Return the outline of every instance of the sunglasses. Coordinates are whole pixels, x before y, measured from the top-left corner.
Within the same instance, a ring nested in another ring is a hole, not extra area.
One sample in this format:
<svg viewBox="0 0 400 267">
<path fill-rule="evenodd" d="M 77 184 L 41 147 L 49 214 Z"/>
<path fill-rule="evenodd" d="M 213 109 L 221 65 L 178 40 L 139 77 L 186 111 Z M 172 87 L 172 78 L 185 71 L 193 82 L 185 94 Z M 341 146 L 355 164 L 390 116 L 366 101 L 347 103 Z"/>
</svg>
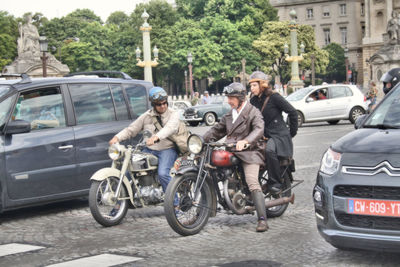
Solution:
<svg viewBox="0 0 400 267">
<path fill-rule="evenodd" d="M 163 102 L 161 103 L 157 103 L 154 105 L 159 106 L 167 105 L 167 102 Z"/>
</svg>

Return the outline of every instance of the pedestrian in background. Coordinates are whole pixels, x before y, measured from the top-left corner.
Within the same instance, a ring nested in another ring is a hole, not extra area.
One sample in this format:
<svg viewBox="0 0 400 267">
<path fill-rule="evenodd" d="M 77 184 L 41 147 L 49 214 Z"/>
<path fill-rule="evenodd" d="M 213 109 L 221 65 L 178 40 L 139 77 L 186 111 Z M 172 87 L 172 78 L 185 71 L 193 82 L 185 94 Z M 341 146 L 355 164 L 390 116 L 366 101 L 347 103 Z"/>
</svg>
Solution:
<svg viewBox="0 0 400 267">
<path fill-rule="evenodd" d="M 197 92 L 195 92 L 193 97 L 191 101 L 192 106 L 194 106 L 198 104 L 199 104 L 199 93 Z"/>
<path fill-rule="evenodd" d="M 202 98 L 201 104 L 210 104 L 211 102 L 211 97 L 209 95 L 208 91 L 204 91 L 204 96 Z"/>
<path fill-rule="evenodd" d="M 370 88 L 367 94 L 367 100 L 371 101 L 370 102 L 370 104 L 368 106 L 368 110 L 371 111 L 375 108 L 376 104 L 377 94 L 378 94 L 378 90 L 375 83 L 372 80 L 370 83 Z"/>
</svg>

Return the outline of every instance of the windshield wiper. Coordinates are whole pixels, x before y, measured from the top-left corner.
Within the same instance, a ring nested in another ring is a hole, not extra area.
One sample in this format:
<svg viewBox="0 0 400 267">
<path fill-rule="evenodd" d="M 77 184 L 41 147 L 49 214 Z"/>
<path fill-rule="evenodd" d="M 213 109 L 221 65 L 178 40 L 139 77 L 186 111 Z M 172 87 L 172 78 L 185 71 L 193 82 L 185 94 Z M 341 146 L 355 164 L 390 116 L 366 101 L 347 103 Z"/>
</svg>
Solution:
<svg viewBox="0 0 400 267">
<path fill-rule="evenodd" d="M 400 129 L 400 126 L 396 126 L 387 124 L 377 124 L 375 125 L 363 125 L 363 128 L 371 128 L 386 129 Z"/>
</svg>

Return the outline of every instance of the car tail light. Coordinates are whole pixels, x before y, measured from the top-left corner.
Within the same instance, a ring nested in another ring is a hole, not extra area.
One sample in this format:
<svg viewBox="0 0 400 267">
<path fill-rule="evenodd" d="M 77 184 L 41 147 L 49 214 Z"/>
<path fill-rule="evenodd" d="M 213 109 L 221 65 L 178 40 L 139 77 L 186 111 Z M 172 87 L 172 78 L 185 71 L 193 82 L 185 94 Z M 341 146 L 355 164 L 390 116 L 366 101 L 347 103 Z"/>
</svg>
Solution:
<svg viewBox="0 0 400 267">
<path fill-rule="evenodd" d="M 364 102 L 368 101 L 367 100 L 365 95 L 364 98 Z"/>
</svg>

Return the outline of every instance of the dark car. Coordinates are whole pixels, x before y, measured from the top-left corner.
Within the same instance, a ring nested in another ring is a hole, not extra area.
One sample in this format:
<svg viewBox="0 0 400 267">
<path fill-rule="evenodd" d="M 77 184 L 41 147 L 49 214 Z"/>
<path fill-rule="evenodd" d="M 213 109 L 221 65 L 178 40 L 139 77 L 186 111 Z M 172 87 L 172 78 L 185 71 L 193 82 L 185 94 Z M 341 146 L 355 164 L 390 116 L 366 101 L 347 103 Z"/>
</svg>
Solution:
<svg viewBox="0 0 400 267">
<path fill-rule="evenodd" d="M 189 126 L 196 126 L 202 122 L 209 126 L 213 125 L 224 115 L 231 109 L 230 105 L 226 102 L 226 98 L 223 96 L 214 96 L 210 104 L 198 105 L 191 107 L 186 109 L 184 113 L 184 121 L 188 122 Z"/>
<path fill-rule="evenodd" d="M 400 114 L 400 86 L 396 86 L 383 100 L 371 114 L 360 117 L 354 126 L 358 129 L 346 135 L 334 143 L 323 156 L 313 192 L 316 219 L 319 232 L 329 243 L 336 247 L 345 249 L 352 248 L 395 251 L 400 253 Z"/>
<path fill-rule="evenodd" d="M 149 108 L 148 91 L 153 85 L 149 82 L 134 80 L 124 74 L 122 78 L 103 78 L 95 76 L 30 79 L 27 75 L 23 75 L 23 79 L 7 80 L 0 81 L 0 136 L 1 140 L 0 155 L 0 211 L 80 197 L 88 195 L 91 175 L 99 169 L 110 165 L 111 161 L 107 155 L 108 142 L 116 133 L 128 125 L 136 118 Z M 129 141 L 135 143 L 137 139 Z"/>
</svg>

